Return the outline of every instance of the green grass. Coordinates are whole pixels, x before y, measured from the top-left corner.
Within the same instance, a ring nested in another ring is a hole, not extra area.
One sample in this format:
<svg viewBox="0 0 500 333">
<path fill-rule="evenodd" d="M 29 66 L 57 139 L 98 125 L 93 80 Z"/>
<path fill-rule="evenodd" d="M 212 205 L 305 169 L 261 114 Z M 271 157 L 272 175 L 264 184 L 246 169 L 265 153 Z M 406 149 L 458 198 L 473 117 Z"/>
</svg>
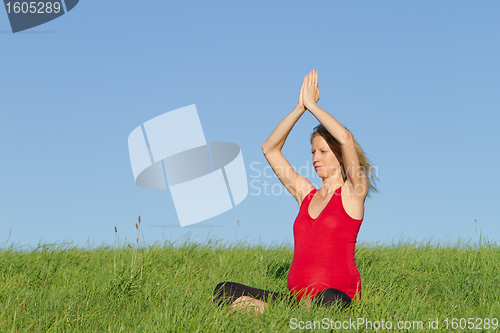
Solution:
<svg viewBox="0 0 500 333">
<path fill-rule="evenodd" d="M 291 329 L 291 323 L 314 324 L 319 328 L 325 317 L 332 326 L 337 321 L 356 321 L 362 319 L 380 323 L 390 321 L 394 331 L 452 331 L 452 318 L 500 318 L 500 248 L 496 244 L 484 242 L 476 247 L 465 244 L 451 245 L 404 243 L 387 246 L 358 244 L 356 258 L 362 281 L 362 300 L 346 311 L 323 308 L 312 308 L 308 310 L 302 305 L 291 307 L 281 303 L 272 304 L 263 315 L 249 315 L 242 311 L 230 313 L 227 307 L 217 307 L 212 301 L 212 290 L 218 282 L 231 281 L 278 292 L 288 292 L 286 278 L 293 254 L 292 248 L 286 245 L 270 247 L 244 244 L 228 245 L 215 240 L 200 245 L 188 241 L 177 245 L 169 243 L 136 249 L 123 246 L 88 250 L 65 246 L 41 246 L 29 251 L 18 250 L 13 247 L 0 250 L 0 332 L 270 332 L 301 331 Z M 397 330 L 398 321 L 422 321 L 423 330 Z M 354 332 L 377 331 L 362 324 Z M 439 319 L 439 329 L 429 329 L 428 323 Z M 474 331 L 498 331 L 498 329 L 479 329 Z M 341 330 L 332 329 L 317 329 L 322 332 Z M 454 331 L 470 331 L 458 328 Z M 448 330 L 445 321 L 448 317 Z"/>
</svg>

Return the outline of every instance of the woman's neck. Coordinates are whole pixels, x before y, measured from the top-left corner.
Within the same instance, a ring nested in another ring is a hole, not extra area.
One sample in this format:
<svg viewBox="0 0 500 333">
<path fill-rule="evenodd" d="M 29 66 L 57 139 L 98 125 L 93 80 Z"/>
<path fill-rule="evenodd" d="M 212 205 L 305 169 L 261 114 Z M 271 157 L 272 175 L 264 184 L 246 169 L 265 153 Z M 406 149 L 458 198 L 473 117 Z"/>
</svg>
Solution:
<svg viewBox="0 0 500 333">
<path fill-rule="evenodd" d="M 323 179 L 321 187 L 318 191 L 319 194 L 323 197 L 328 195 L 332 193 L 344 184 L 344 181 L 342 177 L 336 176 L 338 177 L 330 177 Z"/>
</svg>

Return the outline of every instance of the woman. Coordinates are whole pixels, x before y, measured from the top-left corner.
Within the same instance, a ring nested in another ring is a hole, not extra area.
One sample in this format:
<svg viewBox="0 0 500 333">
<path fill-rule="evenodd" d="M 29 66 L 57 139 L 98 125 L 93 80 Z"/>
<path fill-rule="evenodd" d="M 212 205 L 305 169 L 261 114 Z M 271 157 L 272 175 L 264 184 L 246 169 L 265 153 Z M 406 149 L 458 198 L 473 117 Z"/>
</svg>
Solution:
<svg viewBox="0 0 500 333">
<path fill-rule="evenodd" d="M 318 74 L 317 70 L 312 70 L 304 79 L 299 95 L 299 101 L 293 111 L 280 122 L 262 146 L 263 153 L 277 176 L 298 202 L 300 210 L 294 224 L 294 255 L 288 278 L 288 287 L 292 295 L 298 300 L 305 299 L 309 308 L 312 300 L 317 300 L 319 304 L 329 305 L 337 302 L 343 307 L 348 306 L 353 299 L 361 297 L 361 281 L 354 259 L 356 238 L 364 215 L 364 202 L 370 190 L 376 190 L 370 178 L 374 178 L 369 161 L 349 131 L 333 117 L 316 104 L 319 99 Z M 318 191 L 308 180 L 295 172 L 281 151 L 287 137 L 294 125 L 307 109 L 322 123 L 315 128 L 311 137 L 313 166 L 323 183 Z M 267 307 L 267 299 L 282 299 L 283 295 L 230 282 L 218 284 L 213 294 L 219 302 L 231 302 L 233 308 L 250 304 L 261 312 Z"/>
</svg>

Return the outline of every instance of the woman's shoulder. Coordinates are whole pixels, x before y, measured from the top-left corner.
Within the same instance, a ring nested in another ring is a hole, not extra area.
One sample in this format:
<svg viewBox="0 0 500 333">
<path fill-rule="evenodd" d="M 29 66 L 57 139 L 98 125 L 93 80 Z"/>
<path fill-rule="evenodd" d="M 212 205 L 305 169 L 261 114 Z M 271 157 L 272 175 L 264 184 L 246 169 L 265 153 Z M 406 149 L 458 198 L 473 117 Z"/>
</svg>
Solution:
<svg viewBox="0 0 500 333">
<path fill-rule="evenodd" d="M 352 219 L 362 220 L 364 216 L 364 203 L 365 199 L 355 194 L 355 188 L 349 180 L 345 180 L 347 181 L 341 186 L 341 200 L 345 211 Z"/>
<path fill-rule="evenodd" d="M 300 208 L 302 205 L 302 203 L 308 199 L 310 200 L 318 190 L 313 185 L 309 183 L 310 186 L 306 186 L 308 187 L 302 189 L 301 194 L 301 196 L 299 197 L 299 201 L 298 203 Z"/>
</svg>

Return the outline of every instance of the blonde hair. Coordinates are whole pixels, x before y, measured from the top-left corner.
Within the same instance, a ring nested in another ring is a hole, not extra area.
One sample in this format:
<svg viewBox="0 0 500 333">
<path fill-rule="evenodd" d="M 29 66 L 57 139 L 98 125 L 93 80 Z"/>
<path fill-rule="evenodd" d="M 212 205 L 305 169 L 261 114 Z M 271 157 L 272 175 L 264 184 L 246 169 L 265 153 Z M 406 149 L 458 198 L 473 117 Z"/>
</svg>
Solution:
<svg viewBox="0 0 500 333">
<path fill-rule="evenodd" d="M 340 142 L 328 132 L 324 126 L 320 124 L 314 128 L 311 137 L 311 145 L 315 136 L 321 136 L 327 143 L 332 151 L 338 158 L 340 163 L 343 180 L 346 181 L 347 175 L 344 166 Z M 355 148 L 361 168 L 365 176 L 367 182 L 368 188 L 368 192 L 367 196 L 370 197 L 370 192 L 379 192 L 375 186 L 374 181 L 379 179 L 373 172 L 371 163 L 364 152 L 352 135 L 354 142 Z"/>
</svg>

